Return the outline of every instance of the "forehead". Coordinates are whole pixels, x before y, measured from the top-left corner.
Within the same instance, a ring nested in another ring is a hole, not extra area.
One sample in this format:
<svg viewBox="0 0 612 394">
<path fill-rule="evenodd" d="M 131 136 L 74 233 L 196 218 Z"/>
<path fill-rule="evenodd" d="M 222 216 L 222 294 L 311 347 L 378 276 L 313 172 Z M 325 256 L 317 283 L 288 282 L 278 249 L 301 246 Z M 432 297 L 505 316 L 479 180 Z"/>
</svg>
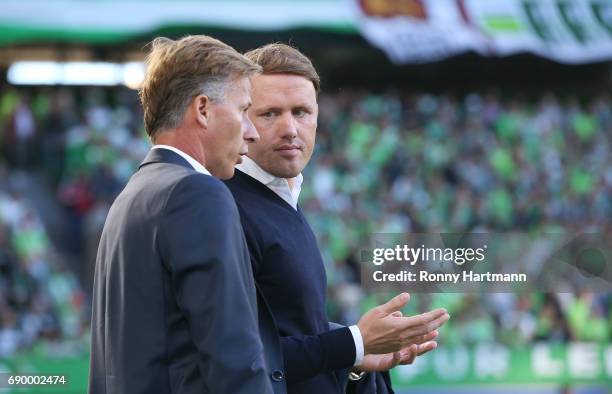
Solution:
<svg viewBox="0 0 612 394">
<path fill-rule="evenodd" d="M 278 105 L 284 104 L 289 105 L 301 104 L 302 105 L 316 105 L 316 93 L 312 82 L 306 78 L 301 76 L 286 74 L 258 74 L 252 78 L 252 91 L 253 103 L 255 106 Z"/>
</svg>

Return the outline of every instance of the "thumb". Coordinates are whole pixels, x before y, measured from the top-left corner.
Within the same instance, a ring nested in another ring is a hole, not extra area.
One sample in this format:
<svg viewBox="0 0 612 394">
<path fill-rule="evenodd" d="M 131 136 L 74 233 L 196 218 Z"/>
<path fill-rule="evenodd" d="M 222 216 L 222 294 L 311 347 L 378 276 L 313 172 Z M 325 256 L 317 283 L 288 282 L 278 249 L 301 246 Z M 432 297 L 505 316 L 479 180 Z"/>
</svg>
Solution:
<svg viewBox="0 0 612 394">
<path fill-rule="evenodd" d="M 380 310 L 386 314 L 390 314 L 394 312 L 398 311 L 406 305 L 410 299 L 410 295 L 407 293 L 401 293 L 393 298 L 385 304 L 380 305 Z"/>
</svg>

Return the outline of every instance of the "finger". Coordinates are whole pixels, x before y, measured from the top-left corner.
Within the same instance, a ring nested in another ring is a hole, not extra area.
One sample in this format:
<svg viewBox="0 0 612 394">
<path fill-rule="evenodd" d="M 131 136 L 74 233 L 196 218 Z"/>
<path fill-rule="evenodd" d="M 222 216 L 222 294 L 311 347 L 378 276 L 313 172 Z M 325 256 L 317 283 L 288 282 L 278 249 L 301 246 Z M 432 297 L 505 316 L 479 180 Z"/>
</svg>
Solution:
<svg viewBox="0 0 612 394">
<path fill-rule="evenodd" d="M 405 342 L 407 344 L 415 344 L 419 345 L 432 340 L 436 338 L 439 334 L 439 330 L 435 330 L 431 332 L 423 335 L 419 335 L 411 337 L 408 337 Z"/>
<path fill-rule="evenodd" d="M 392 365 L 394 366 L 401 362 L 402 360 L 402 353 L 399 351 L 395 352 L 394 351 L 393 356 Z"/>
<path fill-rule="evenodd" d="M 430 341 L 419 346 L 418 349 L 416 353 L 417 356 L 420 356 L 428 352 L 437 348 L 437 342 L 434 341 Z"/>
<path fill-rule="evenodd" d="M 408 365 L 413 363 L 416 357 L 418 349 L 418 345 L 411 345 L 405 353 L 401 363 L 403 365 Z"/>
<path fill-rule="evenodd" d="M 412 351 L 408 361 L 410 364 L 414 363 L 415 360 L 417 356 L 417 350 L 416 349 Z M 417 347 L 418 349 L 418 346 Z"/>
<path fill-rule="evenodd" d="M 400 324 L 401 329 L 405 329 L 410 328 L 421 326 L 425 326 L 435 320 L 448 314 L 444 308 L 440 308 L 435 310 L 431 311 L 418 315 L 404 318 Z M 447 320 L 451 316 L 448 316 Z M 426 331 L 432 331 L 434 329 Z"/>
<path fill-rule="evenodd" d="M 383 371 L 391 369 L 400 364 L 402 360 L 401 353 L 398 351 L 390 354 L 385 354 L 379 361 L 376 366 L 372 368 L 372 371 Z"/>
<path fill-rule="evenodd" d="M 435 339 L 439 333 L 437 329 L 446 322 L 449 318 L 443 316 L 437 320 L 432 322 L 428 325 L 410 329 L 405 331 L 401 333 L 402 338 L 401 342 L 403 347 L 408 346 L 412 344 L 421 344 L 428 341 Z M 432 330 L 428 332 L 427 330 Z"/>
<path fill-rule="evenodd" d="M 403 317 L 403 315 L 401 311 L 396 311 L 391 314 L 391 315 L 395 317 Z"/>
<path fill-rule="evenodd" d="M 437 342 L 433 341 L 428 342 L 421 345 L 413 345 L 407 348 L 411 350 L 404 351 L 406 354 L 403 355 L 401 365 L 408 365 L 413 363 L 417 356 L 420 356 L 428 352 L 437 348 Z"/>
<path fill-rule="evenodd" d="M 389 301 L 387 303 L 383 304 L 378 307 L 381 311 L 387 314 L 390 314 L 403 308 L 407 304 L 410 299 L 410 295 L 407 293 L 401 293 L 393 298 Z"/>
<path fill-rule="evenodd" d="M 421 337 L 424 339 L 418 344 L 423 344 L 423 343 L 431 341 L 438 337 L 439 333 L 438 329 L 433 331 Z"/>
<path fill-rule="evenodd" d="M 418 335 L 418 340 L 414 340 L 405 345 L 405 347 L 401 349 L 402 352 L 406 352 L 409 351 L 410 347 L 415 346 L 417 346 L 417 350 L 422 346 L 435 341 L 432 341 L 438 336 L 438 332 L 436 331 L 435 331 L 427 335 L 419 336 Z"/>
<path fill-rule="evenodd" d="M 409 346 L 413 344 L 420 344 L 426 342 L 426 335 L 419 335 L 415 336 L 410 336 L 405 338 L 404 342 L 404 346 Z"/>
<path fill-rule="evenodd" d="M 378 356 L 375 360 L 375 362 L 368 367 L 363 369 L 365 371 L 383 371 L 388 370 L 395 367 L 402 361 L 400 351 Z"/>
<path fill-rule="evenodd" d="M 421 335 L 426 335 L 433 331 L 434 331 L 441 327 L 450 317 L 448 313 L 444 313 L 435 319 L 430 321 L 425 324 L 414 326 L 409 327 L 404 330 L 404 338 L 416 337 Z M 414 338 L 412 339 L 418 339 Z"/>
</svg>

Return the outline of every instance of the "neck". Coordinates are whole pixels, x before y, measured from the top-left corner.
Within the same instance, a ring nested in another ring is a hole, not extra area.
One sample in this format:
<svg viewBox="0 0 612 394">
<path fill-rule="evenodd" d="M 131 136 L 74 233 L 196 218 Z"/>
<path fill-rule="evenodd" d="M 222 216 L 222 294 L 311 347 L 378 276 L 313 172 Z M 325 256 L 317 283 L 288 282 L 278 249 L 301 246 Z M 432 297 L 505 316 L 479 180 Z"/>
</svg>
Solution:
<svg viewBox="0 0 612 394">
<path fill-rule="evenodd" d="M 295 182 L 295 178 L 285 178 L 288 184 L 290 190 L 294 190 L 293 189 Z"/>
<path fill-rule="evenodd" d="M 179 132 L 175 130 L 162 131 L 154 140 L 153 143 L 157 145 L 167 145 L 178 149 L 187 154 L 204 166 L 206 167 L 204 150 L 202 145 L 196 138 L 192 138 L 188 132 Z"/>
</svg>

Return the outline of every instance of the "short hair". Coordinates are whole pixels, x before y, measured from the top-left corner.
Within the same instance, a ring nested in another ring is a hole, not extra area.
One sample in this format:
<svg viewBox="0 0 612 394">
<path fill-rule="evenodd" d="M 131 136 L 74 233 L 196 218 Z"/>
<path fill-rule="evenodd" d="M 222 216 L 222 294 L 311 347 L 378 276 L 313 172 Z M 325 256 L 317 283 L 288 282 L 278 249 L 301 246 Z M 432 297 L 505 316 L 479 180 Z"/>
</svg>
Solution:
<svg viewBox="0 0 612 394">
<path fill-rule="evenodd" d="M 320 90 L 320 78 L 310 59 L 303 54 L 297 49 L 285 44 L 279 43 L 272 43 L 247 52 L 245 56 L 258 65 L 261 66 L 263 74 L 289 74 L 304 77 L 312 82 L 316 93 L 318 94 Z"/>
<path fill-rule="evenodd" d="M 157 132 L 176 127 L 180 123 L 189 104 L 195 96 L 203 94 L 209 97 L 211 101 L 223 101 L 228 84 L 237 78 L 250 76 L 261 71 L 261 68 L 226 44 L 209 36 L 201 35 L 192 35 L 175 41 L 164 37 L 158 37 L 150 43 L 151 49 L 147 57 L 147 73 L 139 94 L 144 112 L 144 127 L 152 141 Z"/>
</svg>

